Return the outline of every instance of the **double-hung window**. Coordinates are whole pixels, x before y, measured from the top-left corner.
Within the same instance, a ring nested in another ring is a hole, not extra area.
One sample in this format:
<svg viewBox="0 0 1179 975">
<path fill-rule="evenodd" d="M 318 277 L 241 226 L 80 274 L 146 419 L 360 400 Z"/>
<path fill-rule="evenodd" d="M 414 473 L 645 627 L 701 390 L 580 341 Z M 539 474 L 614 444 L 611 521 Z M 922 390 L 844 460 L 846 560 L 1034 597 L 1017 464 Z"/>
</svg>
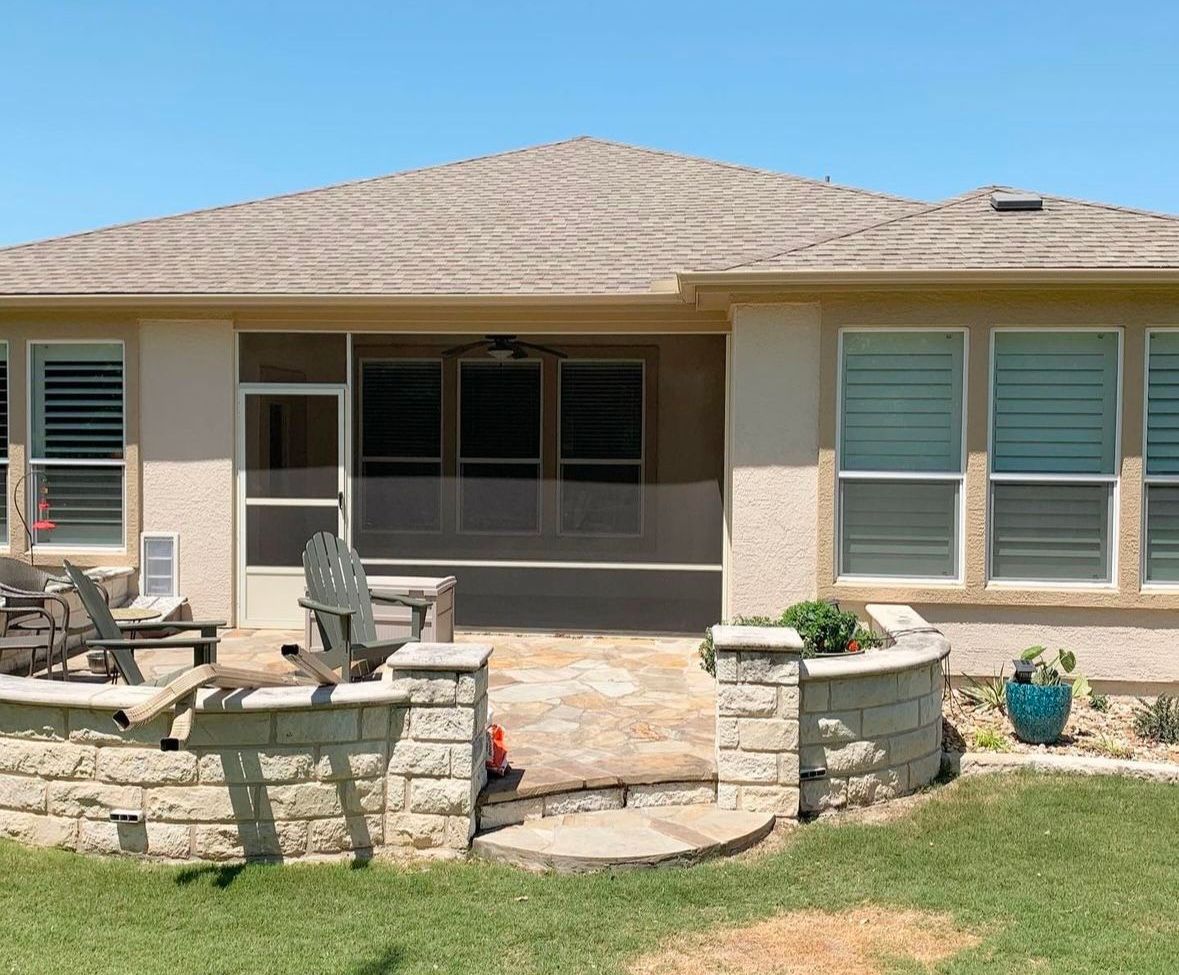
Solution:
<svg viewBox="0 0 1179 975">
<path fill-rule="evenodd" d="M 993 334 L 990 467 L 990 575 L 991 579 L 1046 583 L 1109 583 L 1113 578 L 1112 545 L 1117 478 L 1120 333 L 1117 329 L 1069 330 L 996 330 Z"/>
<path fill-rule="evenodd" d="M 361 402 L 360 439 L 360 524 L 363 531 L 392 532 L 437 531 L 441 528 L 442 429 L 442 365 L 439 359 L 364 360 L 360 361 Z"/>
<path fill-rule="evenodd" d="M 644 444 L 644 363 L 640 361 L 564 361 L 560 362 L 560 527 L 563 534 L 630 536 L 641 535 Z"/>
<path fill-rule="evenodd" d="M 33 544 L 77 547 L 121 547 L 124 543 L 124 359 L 122 343 L 47 342 L 30 344 L 30 465 L 29 526 Z"/>
<path fill-rule="evenodd" d="M 964 332 L 960 330 L 847 330 L 841 333 L 840 398 L 838 461 L 838 574 L 841 578 L 860 577 L 944 580 L 960 579 L 960 547 L 963 468 Z"/>
<path fill-rule="evenodd" d="M 1144 473 L 1145 499 L 1144 582 L 1159 584 L 1179 583 L 1179 330 L 1148 331 L 1147 340 L 1146 439 Z"/>
<path fill-rule="evenodd" d="M 541 432 L 541 364 L 538 360 L 461 361 L 459 365 L 459 442 L 458 449 L 459 499 L 459 525 L 462 532 L 529 534 L 540 532 Z"/>
</svg>

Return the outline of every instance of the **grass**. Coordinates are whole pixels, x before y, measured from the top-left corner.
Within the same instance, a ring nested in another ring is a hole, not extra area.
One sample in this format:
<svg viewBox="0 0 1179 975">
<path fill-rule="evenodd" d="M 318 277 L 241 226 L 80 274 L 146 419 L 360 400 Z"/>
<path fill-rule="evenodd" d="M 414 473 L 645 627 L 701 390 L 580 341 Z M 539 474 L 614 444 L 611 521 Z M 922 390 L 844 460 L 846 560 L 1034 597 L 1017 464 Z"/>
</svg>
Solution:
<svg viewBox="0 0 1179 975">
<path fill-rule="evenodd" d="M 1179 962 L 1179 918 L 1173 896 L 1179 885 L 1179 822 L 1175 787 L 1125 780 L 1017 776 L 960 781 L 910 813 L 885 824 L 814 824 L 802 828 L 776 853 L 694 868 L 583 877 L 537 876 L 477 864 L 455 863 L 408 868 L 382 864 L 167 868 L 0 844 L 0 973 L 320 973 L 596 973 L 625 971 L 627 960 L 674 933 L 740 923 L 796 908 L 837 909 L 862 902 L 946 912 L 983 936 L 981 947 L 957 956 L 938 970 L 953 973 L 1174 973 Z"/>
</svg>

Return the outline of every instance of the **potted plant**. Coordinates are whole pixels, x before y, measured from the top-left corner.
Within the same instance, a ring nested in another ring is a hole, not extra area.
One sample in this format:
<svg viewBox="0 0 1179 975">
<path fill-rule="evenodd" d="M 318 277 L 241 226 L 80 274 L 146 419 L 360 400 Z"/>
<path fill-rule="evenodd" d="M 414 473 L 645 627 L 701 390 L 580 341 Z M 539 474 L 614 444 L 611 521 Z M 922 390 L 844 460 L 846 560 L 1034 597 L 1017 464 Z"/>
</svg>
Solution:
<svg viewBox="0 0 1179 975">
<path fill-rule="evenodd" d="M 1017 738 L 1031 744 L 1048 744 L 1056 741 L 1063 731 L 1071 711 L 1072 697 L 1083 697 L 1088 691 L 1088 682 L 1082 675 L 1076 675 L 1071 685 L 1063 680 L 1065 675 L 1072 674 L 1076 666 L 1075 654 L 1067 650 L 1059 650 L 1050 660 L 1045 646 L 1031 646 L 1015 662 L 1015 676 L 1006 682 L 1005 697 L 1007 712 Z"/>
</svg>

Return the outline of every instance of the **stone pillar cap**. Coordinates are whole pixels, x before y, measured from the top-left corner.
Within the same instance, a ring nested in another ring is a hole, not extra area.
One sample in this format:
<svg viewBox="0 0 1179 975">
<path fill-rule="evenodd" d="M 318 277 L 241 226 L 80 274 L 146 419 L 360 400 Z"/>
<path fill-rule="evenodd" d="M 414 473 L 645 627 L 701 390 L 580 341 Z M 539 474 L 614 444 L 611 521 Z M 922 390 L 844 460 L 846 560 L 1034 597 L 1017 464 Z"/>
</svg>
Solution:
<svg viewBox="0 0 1179 975">
<path fill-rule="evenodd" d="M 409 670 L 474 672 L 485 666 L 493 651 L 492 645 L 486 644 L 434 643 L 408 643 L 386 659 L 385 667 L 389 670 Z"/>
<path fill-rule="evenodd" d="M 712 627 L 713 644 L 716 649 L 729 651 L 742 650 L 765 652 L 776 652 L 800 654 L 804 648 L 803 640 L 794 628 L 788 627 L 754 626 L 722 624 Z"/>
</svg>

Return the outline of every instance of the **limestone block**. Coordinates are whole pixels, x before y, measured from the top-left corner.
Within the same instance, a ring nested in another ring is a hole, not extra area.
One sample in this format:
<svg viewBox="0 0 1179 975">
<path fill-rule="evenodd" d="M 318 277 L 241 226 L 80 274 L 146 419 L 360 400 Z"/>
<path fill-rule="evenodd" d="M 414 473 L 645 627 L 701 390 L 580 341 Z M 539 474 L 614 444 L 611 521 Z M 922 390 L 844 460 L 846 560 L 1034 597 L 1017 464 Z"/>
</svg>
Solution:
<svg viewBox="0 0 1179 975">
<path fill-rule="evenodd" d="M 638 808 L 675 806 L 701 804 L 713 804 L 716 800 L 716 786 L 709 782 L 670 782 L 632 786 L 627 789 L 626 805 Z"/>
<path fill-rule="evenodd" d="M 408 784 L 408 780 L 404 777 L 389 775 L 385 781 L 385 807 L 387 811 L 392 812 L 402 811 L 405 807 Z"/>
<path fill-rule="evenodd" d="M 447 818 L 444 830 L 443 845 L 451 849 L 460 850 L 465 850 L 469 847 L 471 838 L 476 830 L 475 818 L 471 816 L 452 816 Z"/>
<path fill-rule="evenodd" d="M 451 745 L 440 743 L 430 743 L 413 740 L 403 740 L 396 743 L 391 750 L 389 761 L 389 771 L 402 775 L 440 777 L 448 777 L 451 772 Z"/>
<path fill-rule="evenodd" d="M 256 818 L 255 787 L 242 785 L 217 786 L 213 785 L 153 787 L 145 791 L 145 804 L 148 819 L 169 822 L 231 822 L 235 820 L 251 820 Z"/>
<path fill-rule="evenodd" d="M 878 770 L 864 775 L 849 777 L 847 784 L 847 802 L 852 805 L 865 805 L 903 795 L 908 791 L 908 767 L 903 765 Z"/>
<path fill-rule="evenodd" d="M 808 812 L 816 812 L 843 807 L 847 801 L 847 780 L 839 777 L 811 780 L 801 783 L 800 801 L 802 810 Z"/>
<path fill-rule="evenodd" d="M 89 780 L 74 781 L 57 781 L 49 783 L 47 795 L 47 809 L 50 814 L 74 818 L 107 819 L 109 812 L 114 809 L 141 810 L 143 801 L 143 790 L 140 786 L 115 785 Z"/>
<path fill-rule="evenodd" d="M 941 716 L 942 700 L 942 693 L 940 689 L 920 699 L 919 704 L 919 724 L 923 726 L 933 723 Z"/>
<path fill-rule="evenodd" d="M 41 778 L 22 776 L 6 776 L 0 776 L 0 808 L 36 812 L 44 812 L 46 808 L 46 784 Z"/>
<path fill-rule="evenodd" d="M 265 712 L 220 714 L 201 712 L 194 722 L 192 731 L 188 744 L 190 748 L 246 746 L 267 745 L 271 740 L 271 715 Z"/>
<path fill-rule="evenodd" d="M 456 689 L 456 703 L 466 705 L 472 705 L 488 694 L 489 670 L 485 667 L 475 672 L 459 674 Z"/>
<path fill-rule="evenodd" d="M 741 651 L 739 663 L 739 679 L 741 683 L 797 685 L 799 673 L 799 659 L 796 655 L 771 652 Z"/>
<path fill-rule="evenodd" d="M 858 740 L 861 736 L 861 711 L 846 711 L 804 714 L 800 722 L 800 740 L 807 744 Z"/>
<path fill-rule="evenodd" d="M 783 752 L 778 755 L 778 783 L 782 785 L 798 786 L 800 778 L 800 755 L 796 752 Z"/>
<path fill-rule="evenodd" d="M 330 819 L 315 820 L 310 823 L 310 848 L 312 853 L 331 853 L 371 849 L 383 844 L 384 832 L 384 818 L 380 815 L 339 817 Z"/>
<path fill-rule="evenodd" d="M 429 704 L 452 705 L 456 704 L 456 674 L 440 675 L 435 672 L 392 671 L 388 683 L 392 689 L 408 696 L 411 705 Z"/>
<path fill-rule="evenodd" d="M 323 780 L 352 779 L 363 779 L 381 776 L 386 772 L 386 761 L 383 744 L 373 742 L 369 744 L 326 745 L 321 748 L 320 755 L 315 767 L 316 777 Z"/>
<path fill-rule="evenodd" d="M 920 725 L 920 708 L 918 700 L 910 700 L 868 708 L 863 711 L 862 731 L 863 737 L 875 737 L 915 729 Z"/>
<path fill-rule="evenodd" d="M 799 809 L 799 789 L 795 787 L 777 785 L 773 786 L 765 786 L 743 785 L 740 791 L 739 808 L 747 811 L 772 813 L 781 817 L 797 817 Z"/>
<path fill-rule="evenodd" d="M 478 735 L 475 741 L 469 745 L 461 744 L 451 746 L 450 775 L 455 778 L 471 779 L 477 766 L 485 761 L 483 754 L 483 745 Z"/>
<path fill-rule="evenodd" d="M 0 773 L 14 773 L 39 776 L 47 778 L 90 778 L 94 776 L 96 752 L 94 747 L 57 742 L 0 738 Z"/>
<path fill-rule="evenodd" d="M 715 658 L 716 672 L 716 680 L 720 683 L 735 683 L 738 679 L 738 656 L 737 652 L 717 650 Z"/>
<path fill-rule="evenodd" d="M 198 757 L 198 777 L 200 782 L 212 784 L 233 783 L 278 783 L 304 780 L 311 777 L 313 770 L 312 754 L 308 748 L 293 748 L 289 749 L 273 748 L 262 751 L 247 748 L 209 752 Z"/>
<path fill-rule="evenodd" d="M 389 733 L 391 707 L 365 707 L 361 713 L 361 731 L 360 738 L 368 740 L 387 740 Z"/>
<path fill-rule="evenodd" d="M 193 828 L 193 849 L 197 857 L 210 860 L 236 860 L 253 857 L 298 857 L 307 853 L 308 827 L 304 822 L 264 822 L 244 822 L 232 825 L 199 825 Z"/>
<path fill-rule="evenodd" d="M 307 712 L 277 713 L 276 718 L 276 739 L 280 744 L 341 742 L 357 740 L 359 736 L 359 709 L 350 708 Z"/>
<path fill-rule="evenodd" d="M 63 740 L 66 736 L 66 710 L 58 708 L 0 703 L 0 736 L 19 738 L 35 738 L 57 740 Z"/>
<path fill-rule="evenodd" d="M 829 775 L 837 776 L 869 771 L 888 763 L 889 751 L 883 744 L 872 740 L 863 740 L 836 746 L 827 746 L 822 749 L 822 757 L 819 761 L 811 762 L 805 752 L 802 757 L 804 766 L 825 764 Z"/>
<path fill-rule="evenodd" d="M 824 711 L 830 710 L 830 683 L 826 681 L 808 681 L 801 685 L 802 699 L 802 708 L 803 712 Z"/>
<path fill-rule="evenodd" d="M 915 790 L 929 784 L 938 776 L 941 766 L 942 755 L 940 749 L 928 755 L 910 762 L 909 767 L 909 790 Z"/>
<path fill-rule="evenodd" d="M 107 855 L 131 853 L 176 860 L 189 858 L 191 844 L 190 827 L 182 825 L 159 823 L 119 823 L 83 820 L 79 825 L 77 846 L 80 851 Z"/>
<path fill-rule="evenodd" d="M 385 818 L 385 844 L 396 846 L 408 846 L 420 849 L 444 846 L 447 817 L 439 815 L 426 815 L 414 813 L 399 812 L 387 814 Z"/>
<path fill-rule="evenodd" d="M 733 718 L 717 718 L 716 723 L 716 746 L 722 748 L 737 748 L 739 741 L 738 721 Z"/>
<path fill-rule="evenodd" d="M 475 731 L 475 709 L 464 707 L 432 707 L 424 706 L 413 708 L 410 720 L 410 735 L 416 741 L 472 741 Z"/>
<path fill-rule="evenodd" d="M 0 836 L 33 846 L 74 848 L 77 834 L 77 819 L 53 817 L 36 813 L 0 810 Z"/>
<path fill-rule="evenodd" d="M 799 743 L 799 726 L 797 721 L 778 719 L 759 719 L 754 718 L 739 720 L 739 737 L 741 751 L 776 752 L 791 750 L 797 750 Z"/>
<path fill-rule="evenodd" d="M 542 818 L 544 811 L 544 797 L 532 798 L 485 804 L 480 807 L 478 817 L 480 828 L 489 829 L 518 824 L 530 819 Z"/>
<path fill-rule="evenodd" d="M 140 748 L 103 747 L 98 750 L 97 777 L 105 782 L 139 784 L 171 784 L 197 781 L 197 758 L 192 752 L 165 752 Z"/>
<path fill-rule="evenodd" d="M 835 680 L 830 683 L 830 705 L 833 710 L 844 710 L 869 707 L 892 703 L 897 700 L 897 675 L 894 673 Z"/>
<path fill-rule="evenodd" d="M 777 691 L 775 687 L 762 685 L 732 684 L 734 685 L 717 685 L 717 713 L 722 716 L 767 716 L 775 713 L 777 706 Z"/>
<path fill-rule="evenodd" d="M 171 718 L 167 715 L 162 715 L 139 727 L 123 731 L 114 724 L 112 710 L 97 711 L 80 709 L 70 709 L 68 719 L 70 741 L 81 744 L 104 744 L 119 745 L 138 744 L 158 747 L 160 739 L 168 734 Z"/>
<path fill-rule="evenodd" d="M 777 757 L 773 752 L 749 752 L 731 749 L 719 749 L 717 753 L 718 781 L 729 782 L 776 783 L 778 778 Z"/>
<path fill-rule="evenodd" d="M 552 795 L 544 797 L 544 816 L 554 816 L 575 813 L 621 809 L 624 804 L 623 790 L 619 787 L 614 789 L 586 790 L 570 793 Z"/>
<path fill-rule="evenodd" d="M 799 686 L 779 686 L 777 692 L 777 701 L 776 716 L 783 718 L 797 720 L 799 715 L 801 694 Z"/>
<path fill-rule="evenodd" d="M 940 722 L 914 731 L 892 737 L 889 741 L 889 749 L 893 763 L 900 764 L 925 756 L 940 747 Z"/>
<path fill-rule="evenodd" d="M 335 783 L 309 782 L 267 787 L 260 791 L 258 819 L 293 820 L 338 817 L 348 812 L 376 811 L 372 807 L 379 809 L 383 801 L 383 780 L 363 780 L 359 782 L 346 781 Z"/>
<path fill-rule="evenodd" d="M 916 698 L 930 693 L 932 689 L 931 669 L 928 665 L 919 668 L 900 672 L 897 676 L 898 680 L 898 699 L 905 699 Z"/>
<path fill-rule="evenodd" d="M 452 779 L 411 779 L 409 783 L 409 808 L 412 813 L 444 815 L 469 814 L 473 808 L 471 783 L 462 780 Z"/>
<path fill-rule="evenodd" d="M 740 787 L 734 784 L 718 782 L 717 787 L 717 808 L 734 810 L 738 808 L 740 792 Z"/>
</svg>

